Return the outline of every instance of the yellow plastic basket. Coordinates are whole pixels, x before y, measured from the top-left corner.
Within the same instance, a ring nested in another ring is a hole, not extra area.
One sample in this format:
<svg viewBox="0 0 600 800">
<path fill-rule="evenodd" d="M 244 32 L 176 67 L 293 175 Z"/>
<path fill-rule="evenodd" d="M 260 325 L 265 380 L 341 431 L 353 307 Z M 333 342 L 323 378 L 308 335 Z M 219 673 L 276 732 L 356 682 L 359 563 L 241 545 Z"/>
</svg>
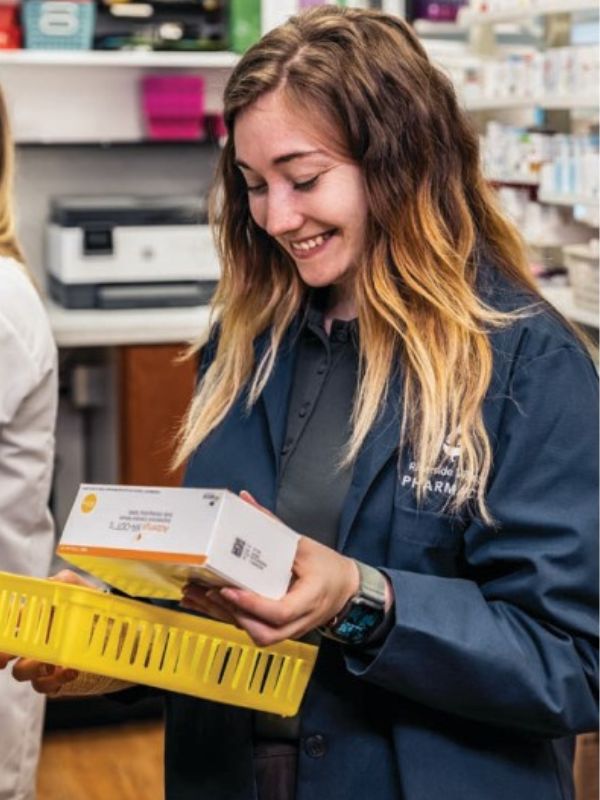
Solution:
<svg viewBox="0 0 600 800">
<path fill-rule="evenodd" d="M 239 706 L 290 716 L 297 712 L 316 660 L 318 647 L 289 640 L 268 648 L 257 647 L 245 632 L 231 625 L 72 585 L 0 572 L 0 651 L 45 662 Z"/>
</svg>

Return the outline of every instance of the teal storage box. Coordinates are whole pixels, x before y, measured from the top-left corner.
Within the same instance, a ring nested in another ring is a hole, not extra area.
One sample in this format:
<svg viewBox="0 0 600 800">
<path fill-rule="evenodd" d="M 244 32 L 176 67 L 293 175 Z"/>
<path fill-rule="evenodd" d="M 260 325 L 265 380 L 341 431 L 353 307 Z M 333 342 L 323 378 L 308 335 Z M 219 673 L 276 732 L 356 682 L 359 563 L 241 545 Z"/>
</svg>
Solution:
<svg viewBox="0 0 600 800">
<path fill-rule="evenodd" d="M 25 0 L 22 7 L 22 18 L 25 37 L 25 48 L 30 49 L 68 49 L 84 50 L 92 48 L 95 18 L 95 3 L 88 0 Z"/>
</svg>

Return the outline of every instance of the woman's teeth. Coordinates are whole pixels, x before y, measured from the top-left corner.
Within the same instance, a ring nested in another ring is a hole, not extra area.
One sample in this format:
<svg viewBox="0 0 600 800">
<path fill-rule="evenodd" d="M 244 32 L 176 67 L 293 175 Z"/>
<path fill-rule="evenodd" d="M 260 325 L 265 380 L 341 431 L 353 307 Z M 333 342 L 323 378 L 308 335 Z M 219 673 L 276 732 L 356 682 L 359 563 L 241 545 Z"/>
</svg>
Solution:
<svg viewBox="0 0 600 800">
<path fill-rule="evenodd" d="M 309 251 L 321 245 L 325 241 L 333 234 L 327 233 L 325 234 L 319 235 L 311 239 L 308 239 L 301 242 L 295 243 L 291 243 L 292 250 L 299 250 L 305 252 Z"/>
</svg>

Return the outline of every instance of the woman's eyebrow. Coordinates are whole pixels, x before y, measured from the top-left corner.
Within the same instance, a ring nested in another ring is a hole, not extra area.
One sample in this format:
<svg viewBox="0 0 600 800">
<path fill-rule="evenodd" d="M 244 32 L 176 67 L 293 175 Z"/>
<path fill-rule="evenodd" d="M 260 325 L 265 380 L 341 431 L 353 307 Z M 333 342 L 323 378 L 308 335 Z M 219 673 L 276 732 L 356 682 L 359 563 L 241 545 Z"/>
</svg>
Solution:
<svg viewBox="0 0 600 800">
<path fill-rule="evenodd" d="M 272 164 L 276 165 L 289 162 L 295 159 L 306 157 L 317 154 L 322 155 L 324 151 L 316 150 L 312 150 L 310 151 L 297 151 L 279 156 L 272 160 Z M 236 159 L 235 163 L 238 167 L 253 171 L 254 171 L 252 167 L 240 159 Z"/>
</svg>

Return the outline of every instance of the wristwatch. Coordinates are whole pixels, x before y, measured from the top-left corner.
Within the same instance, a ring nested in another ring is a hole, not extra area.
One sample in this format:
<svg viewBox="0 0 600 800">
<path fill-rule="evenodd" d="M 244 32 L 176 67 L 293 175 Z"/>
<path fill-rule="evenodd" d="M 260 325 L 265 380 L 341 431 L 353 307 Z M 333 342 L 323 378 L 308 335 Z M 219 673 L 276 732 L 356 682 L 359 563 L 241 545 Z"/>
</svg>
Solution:
<svg viewBox="0 0 600 800">
<path fill-rule="evenodd" d="M 359 571 L 360 579 L 358 592 L 350 599 L 339 613 L 327 624 L 320 627 L 320 632 L 325 636 L 345 644 L 359 645 L 367 643 L 375 631 L 381 626 L 385 619 L 386 578 L 379 570 L 355 560 Z"/>
</svg>

